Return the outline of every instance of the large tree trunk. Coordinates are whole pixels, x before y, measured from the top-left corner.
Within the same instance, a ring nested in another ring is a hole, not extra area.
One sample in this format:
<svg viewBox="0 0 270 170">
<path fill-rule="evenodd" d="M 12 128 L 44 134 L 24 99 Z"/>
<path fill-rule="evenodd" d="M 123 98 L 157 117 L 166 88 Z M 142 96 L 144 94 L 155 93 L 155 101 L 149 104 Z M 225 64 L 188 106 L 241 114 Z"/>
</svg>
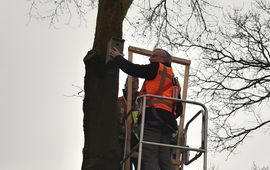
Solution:
<svg viewBox="0 0 270 170">
<path fill-rule="evenodd" d="M 119 69 L 112 64 L 108 65 L 105 64 L 106 53 L 107 47 L 107 43 L 111 37 L 122 37 L 122 23 L 128 9 L 132 1 L 122 0 L 99 0 L 99 4 L 98 11 L 96 28 L 94 44 L 92 50 L 88 52 L 84 59 L 86 72 L 85 75 L 85 80 L 84 84 L 85 96 L 83 104 L 84 120 L 83 124 L 84 130 L 85 144 L 84 142 L 83 157 L 82 170 L 117 170 L 119 167 L 120 152 L 119 154 L 118 142 L 117 123 L 118 120 L 116 112 L 116 104 L 118 92 Z"/>
</svg>

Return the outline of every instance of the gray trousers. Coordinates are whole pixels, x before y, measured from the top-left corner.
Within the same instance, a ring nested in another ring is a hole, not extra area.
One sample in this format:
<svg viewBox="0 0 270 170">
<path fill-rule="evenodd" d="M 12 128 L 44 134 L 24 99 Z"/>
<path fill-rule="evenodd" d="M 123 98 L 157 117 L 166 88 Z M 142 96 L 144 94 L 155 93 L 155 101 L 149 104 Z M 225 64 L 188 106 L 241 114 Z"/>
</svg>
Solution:
<svg viewBox="0 0 270 170">
<path fill-rule="evenodd" d="M 142 155 L 142 170 L 173 170 L 175 169 L 171 162 L 171 149 L 168 147 L 164 147 L 146 144 L 143 144 Z M 171 135 L 172 133 L 163 125 L 157 126 L 153 126 L 146 123 L 144 129 L 144 141 L 154 142 L 161 143 L 169 144 L 170 143 Z"/>
</svg>

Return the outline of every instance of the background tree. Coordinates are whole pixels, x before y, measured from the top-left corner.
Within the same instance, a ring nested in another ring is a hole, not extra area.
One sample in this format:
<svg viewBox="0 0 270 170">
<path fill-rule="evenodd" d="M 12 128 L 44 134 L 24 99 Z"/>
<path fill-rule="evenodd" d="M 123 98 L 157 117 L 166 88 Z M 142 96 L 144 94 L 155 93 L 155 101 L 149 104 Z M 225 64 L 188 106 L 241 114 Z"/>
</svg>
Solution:
<svg viewBox="0 0 270 170">
<path fill-rule="evenodd" d="M 263 105 L 269 97 L 269 5 L 264 1 L 257 1 L 256 11 L 246 13 L 236 10 L 228 15 L 223 22 L 216 22 L 219 18 L 215 15 L 220 8 L 210 4 L 217 4 L 207 0 L 179 0 L 175 1 L 159 0 L 135 0 L 117 0 L 109 2 L 105 0 L 55 0 L 41 1 L 31 0 L 30 18 L 37 18 L 48 19 L 53 26 L 63 19 L 68 23 L 72 23 L 72 18 L 77 14 L 81 21 L 87 21 L 87 11 L 98 6 L 98 10 L 95 37 L 93 46 L 84 59 L 86 72 L 84 88 L 85 94 L 83 107 L 84 115 L 84 126 L 85 142 L 83 158 L 83 169 L 117 169 L 118 164 L 116 147 L 117 143 L 116 122 L 118 117 L 115 113 L 118 90 L 118 69 L 111 65 L 105 65 L 105 59 L 108 40 L 113 36 L 122 38 L 122 25 L 125 17 L 128 32 L 132 34 L 135 40 L 149 44 L 147 48 L 157 46 L 173 50 L 181 49 L 201 52 L 202 59 L 193 80 L 198 88 L 197 95 L 203 98 L 210 108 L 210 113 L 216 114 L 211 118 L 215 124 L 211 136 L 214 146 L 218 150 L 228 150 L 233 151 L 245 138 L 251 132 L 269 123 L 260 119 L 259 115 L 255 114 L 253 107 Z M 230 117 L 243 112 L 252 114 L 256 119 L 257 125 L 248 127 L 244 126 L 233 128 L 229 121 Z M 130 8 L 135 13 L 125 16 Z M 42 8 L 47 10 L 40 10 Z"/>
<path fill-rule="evenodd" d="M 115 37 L 122 38 L 122 24 L 128 10 L 133 2 L 132 0 L 101 0 L 97 1 L 93 0 L 54 0 L 42 1 L 32 0 L 29 14 L 30 18 L 48 19 L 51 25 L 54 26 L 63 19 L 67 23 L 72 23 L 72 19 L 76 13 L 82 22 L 87 20 L 86 15 L 88 9 L 91 9 L 97 5 L 98 9 L 96 24 L 95 38 L 92 49 L 88 52 L 84 59 L 85 67 L 86 71 L 84 85 L 84 92 L 85 92 L 83 104 L 84 120 L 83 124 L 84 128 L 84 134 L 85 140 L 83 152 L 83 160 L 82 169 L 87 170 L 115 170 L 119 168 L 119 158 L 117 138 L 118 138 L 116 122 L 118 121 L 116 110 L 116 104 L 118 92 L 118 86 L 119 70 L 112 64 L 105 65 L 105 61 L 107 48 L 107 43 L 111 37 Z M 143 34 L 151 33 L 156 41 L 159 45 L 164 37 L 169 39 L 169 34 L 166 33 L 166 29 L 170 29 L 177 30 L 170 20 L 175 18 L 169 14 L 177 15 L 179 20 L 177 24 L 188 30 L 193 19 L 197 18 L 200 23 L 205 27 L 205 23 L 202 8 L 205 4 L 200 4 L 200 0 L 172 1 L 161 0 L 151 1 L 143 1 L 139 0 L 134 2 L 134 6 L 139 8 L 139 13 L 144 17 L 136 25 L 144 25 L 144 29 Z M 179 15 L 185 7 L 190 10 L 185 18 Z M 177 4 L 177 8 L 173 7 Z"/>
<path fill-rule="evenodd" d="M 201 56 L 199 64 L 195 70 L 193 80 L 194 86 L 198 87 L 196 91 L 197 96 L 204 98 L 204 102 L 208 104 L 211 113 L 213 113 L 211 119 L 214 126 L 211 130 L 211 134 L 210 139 L 214 148 L 219 151 L 227 150 L 231 153 L 236 149 L 238 145 L 242 143 L 246 137 L 251 135 L 255 130 L 262 129 L 269 132 L 270 117 L 264 116 L 269 109 L 270 85 L 270 29 L 269 25 L 270 21 L 270 4 L 266 1 L 258 0 L 249 11 L 244 12 L 238 9 L 226 14 L 223 25 L 218 25 L 203 35 L 199 41 L 188 41 L 191 43 L 187 47 L 195 47 L 201 50 Z"/>
<path fill-rule="evenodd" d="M 122 38 L 122 23 L 128 9 L 132 2 L 131 0 L 116 0 L 112 1 L 102 0 L 98 0 L 98 10 L 94 43 L 92 49 L 87 54 L 84 59 L 86 74 L 85 73 L 84 88 L 85 94 L 83 104 L 84 120 L 83 124 L 85 141 L 83 151 L 83 158 L 82 169 L 95 170 L 118 169 L 120 160 L 120 153 L 118 153 L 118 140 L 117 129 L 116 104 L 118 92 L 118 82 L 119 72 L 117 68 L 112 65 L 105 65 L 106 52 L 107 48 L 107 43 L 111 37 L 117 37 Z M 76 11 L 80 18 L 84 18 L 85 11 L 83 10 L 87 7 L 93 7 L 96 5 L 95 1 L 69 1 L 65 0 L 55 1 L 49 1 L 43 2 L 34 0 L 31 7 L 30 14 L 33 17 L 48 18 L 53 26 L 57 20 L 63 18 L 68 18 L 67 22 L 71 22 L 72 11 Z M 37 10 L 40 6 L 44 7 L 44 5 L 48 5 L 52 10 L 46 15 Z"/>
<path fill-rule="evenodd" d="M 269 167 L 268 166 L 264 166 L 260 167 L 253 162 L 253 165 L 251 170 L 269 170 Z"/>
<path fill-rule="evenodd" d="M 149 39 L 157 45 L 161 44 L 167 48 L 184 50 L 189 55 L 196 52 L 201 58 L 196 62 L 193 57 L 192 63 L 198 64 L 192 66 L 193 72 L 192 81 L 193 91 L 192 95 L 194 100 L 202 99 L 202 102 L 207 104 L 211 114 L 211 127 L 210 140 L 213 148 L 218 151 L 228 150 L 230 154 L 253 132 L 259 129 L 268 131 L 270 122 L 269 117 L 265 117 L 265 112 L 269 106 L 270 85 L 269 80 L 270 59 L 269 46 L 270 29 L 269 24 L 270 5 L 267 1 L 257 0 L 251 5 L 251 9 L 246 11 L 243 9 L 230 9 L 228 13 L 224 11 L 225 8 L 214 6 L 204 1 L 192 1 L 189 5 L 194 7 L 187 9 L 191 12 L 185 14 L 186 10 L 176 12 L 179 6 L 183 5 L 182 1 L 172 5 L 172 6 L 165 2 L 160 3 L 156 6 L 145 11 L 141 12 L 141 16 L 136 17 L 137 24 L 135 28 L 137 37 L 142 37 L 149 34 Z M 195 15 L 186 15 L 196 13 L 199 17 L 192 17 Z M 213 12 L 208 12 L 210 7 Z M 205 4 L 196 6 L 195 4 Z M 144 27 L 145 23 L 149 27 Z"/>
<path fill-rule="evenodd" d="M 253 164 L 251 168 L 251 170 L 269 170 L 269 167 L 267 166 L 263 166 L 261 167 L 257 165 L 257 164 L 253 162 Z M 207 169 L 210 170 L 219 170 L 219 168 L 217 167 L 218 166 L 212 165 Z"/>
</svg>

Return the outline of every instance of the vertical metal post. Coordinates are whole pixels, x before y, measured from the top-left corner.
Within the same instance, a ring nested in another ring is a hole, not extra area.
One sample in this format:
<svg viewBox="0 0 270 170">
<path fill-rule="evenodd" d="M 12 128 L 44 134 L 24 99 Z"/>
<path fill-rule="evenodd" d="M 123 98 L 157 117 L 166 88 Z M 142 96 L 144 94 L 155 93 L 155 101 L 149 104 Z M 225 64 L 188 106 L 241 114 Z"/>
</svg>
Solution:
<svg viewBox="0 0 270 170">
<path fill-rule="evenodd" d="M 204 160 L 203 167 L 204 165 L 204 170 L 207 170 L 207 151 L 208 153 L 207 144 L 208 128 L 208 111 L 206 107 L 204 106 L 205 113 L 204 120 L 205 118 L 204 123 L 204 128 L 205 128 L 204 132 L 203 136 L 204 134 L 204 140 L 205 138 L 204 143 L 204 150 L 205 148 L 204 156 Z"/>
<path fill-rule="evenodd" d="M 146 100 L 146 96 L 143 96 L 142 110 L 141 127 L 140 132 L 139 147 L 138 160 L 137 169 L 140 170 L 141 170 L 141 166 L 142 152 L 142 148 L 143 142 L 142 144 L 144 134 L 144 130 L 145 118 L 145 114 Z"/>
</svg>

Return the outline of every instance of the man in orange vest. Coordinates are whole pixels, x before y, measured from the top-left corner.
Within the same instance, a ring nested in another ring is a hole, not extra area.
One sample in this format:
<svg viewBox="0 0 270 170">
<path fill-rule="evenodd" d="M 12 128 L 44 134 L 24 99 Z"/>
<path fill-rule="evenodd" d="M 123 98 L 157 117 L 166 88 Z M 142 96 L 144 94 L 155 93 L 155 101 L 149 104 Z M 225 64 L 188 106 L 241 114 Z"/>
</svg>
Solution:
<svg viewBox="0 0 270 170">
<path fill-rule="evenodd" d="M 127 108 L 127 97 L 128 83 L 128 79 L 127 77 L 126 82 L 123 91 L 123 96 L 122 96 L 118 98 L 118 102 L 117 113 L 119 113 L 119 120 L 120 126 L 119 139 L 121 147 L 121 153 L 124 157 L 125 147 L 126 125 L 126 120 L 128 116 L 131 116 L 132 123 L 131 136 L 131 149 L 137 145 L 138 143 L 137 129 L 138 113 L 138 108 L 136 104 L 136 99 L 138 95 L 139 81 L 139 79 L 134 77 L 132 77 L 132 107 L 130 113 L 130 115 L 128 115 Z M 133 163 L 135 170 L 137 169 L 137 159 L 135 158 L 131 158 L 131 168 Z M 123 156 L 122 159 L 124 158 Z"/>
<path fill-rule="evenodd" d="M 171 67 L 171 55 L 166 51 L 162 49 L 154 49 L 153 53 L 149 60 L 150 60 L 150 64 L 142 65 L 132 63 L 125 59 L 121 53 L 116 49 L 116 48 L 110 49 L 110 55 L 114 62 L 121 70 L 130 75 L 134 77 L 139 77 L 145 79 L 143 86 L 140 92 L 140 95 L 145 94 L 149 94 L 158 95 L 166 97 L 174 97 L 173 94 L 174 93 L 173 86 L 177 85 L 180 88 L 178 81 L 176 81 L 173 71 Z M 155 98 L 147 98 L 147 102 L 145 118 L 144 135 L 144 139 L 145 141 L 169 144 L 170 142 L 171 136 L 177 129 L 177 124 L 176 119 L 181 113 L 182 104 L 178 107 L 180 111 L 175 111 L 174 104 L 171 100 L 163 100 Z M 167 147 L 161 147 L 147 144 L 143 144 L 142 159 L 142 170 L 174 170 L 174 167 L 171 162 L 171 149 Z"/>
</svg>

